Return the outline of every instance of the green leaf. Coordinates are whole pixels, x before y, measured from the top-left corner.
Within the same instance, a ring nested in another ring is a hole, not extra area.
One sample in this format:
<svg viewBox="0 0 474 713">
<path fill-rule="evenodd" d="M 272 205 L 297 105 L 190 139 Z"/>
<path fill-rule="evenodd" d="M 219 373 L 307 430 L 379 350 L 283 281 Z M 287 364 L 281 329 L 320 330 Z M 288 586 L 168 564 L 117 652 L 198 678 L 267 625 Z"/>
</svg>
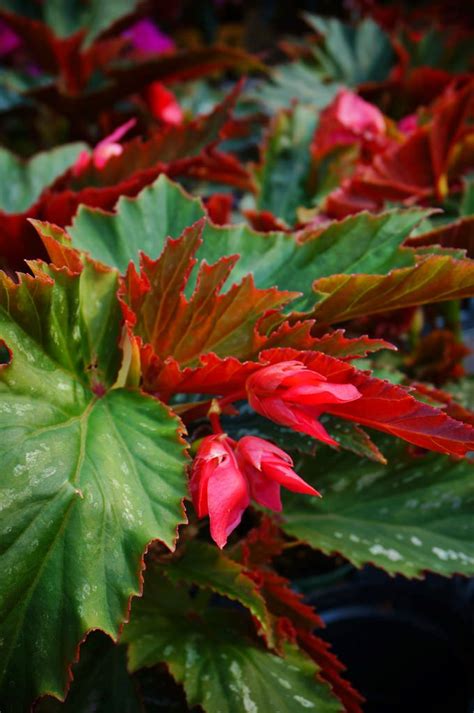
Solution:
<svg viewBox="0 0 474 713">
<path fill-rule="evenodd" d="M 297 105 L 292 109 L 279 112 L 275 117 L 268 132 L 260 163 L 256 171 L 256 177 L 259 190 L 256 207 L 261 210 L 267 210 L 286 221 L 291 226 L 296 222 L 296 209 L 301 206 L 308 206 L 310 202 L 308 183 L 311 164 L 311 153 L 310 148 L 318 118 L 316 110 L 312 107 Z"/>
<path fill-rule="evenodd" d="M 81 151 L 88 150 L 86 145 L 78 142 L 57 147 L 49 151 L 45 151 L 37 154 L 28 160 L 23 160 L 4 148 L 0 147 L 0 210 L 9 213 L 20 213 L 25 211 L 37 200 L 44 189 L 74 163 Z"/>
<path fill-rule="evenodd" d="M 76 248 L 87 251 L 95 258 L 124 272 L 132 260 L 138 268 L 140 251 L 154 259 L 158 257 L 162 251 L 167 237 L 178 238 L 186 228 L 205 216 L 205 211 L 199 199 L 194 199 L 187 195 L 179 185 L 172 182 L 162 174 L 152 185 L 142 190 L 136 199 L 120 197 L 114 214 L 108 213 L 84 206 L 80 207 L 71 227 L 68 231 Z"/>
<path fill-rule="evenodd" d="M 34 697 L 47 692 L 60 698 L 66 687 L 69 666 L 86 631 L 98 627 L 115 638 L 127 614 L 129 598 L 140 591 L 140 566 L 145 547 L 155 537 L 173 549 L 178 525 L 184 521 L 182 499 L 186 495 L 185 460 L 179 422 L 160 401 L 136 391 L 113 387 L 122 359 L 118 344 L 122 322 L 116 296 L 117 274 L 89 264 L 80 276 L 57 271 L 54 282 L 32 263 L 35 277 L 23 276 L 18 285 L 3 276 L 0 285 L 0 337 L 10 350 L 8 363 L 0 368 L 0 507 L 1 511 L 0 582 L 0 698 L 7 706 L 11 702 L 19 712 L 28 707 Z"/>
<path fill-rule="evenodd" d="M 244 567 L 225 555 L 213 545 L 195 540 L 187 543 L 184 553 L 166 567 L 166 573 L 171 581 L 175 583 L 181 582 L 197 585 L 201 588 L 210 589 L 230 599 L 237 601 L 248 609 L 258 619 L 267 638 L 271 644 L 273 637 L 272 627 L 265 603 L 254 582 L 246 576 Z"/>
<path fill-rule="evenodd" d="M 273 70 L 270 81 L 266 81 L 257 86 L 256 92 L 250 92 L 250 97 L 259 103 L 271 114 L 281 109 L 288 108 L 294 100 L 302 104 L 310 105 L 320 110 L 325 108 L 334 98 L 343 85 L 336 83 L 325 83 L 317 68 L 300 61 L 297 61 L 279 65 Z"/>
<path fill-rule="evenodd" d="M 81 645 L 79 662 L 73 666 L 72 672 L 74 678 L 64 704 L 49 697 L 41 700 L 35 707 L 35 713 L 84 713 L 88 711 L 102 713 L 143 713 L 143 707 L 138 695 L 133 681 L 127 670 L 125 647 L 115 645 L 110 639 L 100 632 L 91 632 L 85 642 Z"/>
<path fill-rule="evenodd" d="M 348 25 L 335 18 L 325 18 L 308 14 L 304 14 L 305 19 L 312 28 L 323 35 L 324 41 L 324 48 L 315 48 L 315 55 L 322 67 L 332 80 L 341 81 L 350 86 L 354 86 L 367 82 L 380 82 L 387 78 L 395 62 L 396 57 L 388 35 L 370 18 L 365 19 L 355 26 Z"/>
<path fill-rule="evenodd" d="M 464 186 L 461 200 L 460 204 L 459 211 L 461 217 L 468 217 L 474 215 L 474 175 L 471 173 L 466 176 L 463 181 Z"/>
<path fill-rule="evenodd" d="M 387 271 L 394 267 L 409 264 L 413 259 L 411 251 L 401 251 L 399 247 L 427 212 L 417 209 L 391 211 L 377 216 L 361 213 L 331 225 L 312 239 L 299 243 L 289 234 L 276 232 L 265 234 L 254 231 L 244 224 L 222 227 L 206 223 L 203 234 L 203 243 L 197 252 L 197 258 L 212 264 L 224 256 L 240 254 L 240 258 L 232 273 L 232 283 L 237 282 L 248 273 L 252 273 L 259 288 L 276 286 L 280 289 L 303 292 L 307 299 L 298 306 L 312 303 L 314 299 L 311 287 L 315 279 L 341 272 L 354 273 L 374 273 Z M 184 228 L 204 215 L 204 210 L 198 199 L 191 198 L 179 187 L 162 175 L 152 185 L 146 188 L 134 199 L 123 197 L 119 200 L 115 212 L 110 213 L 84 206 L 80 208 L 69 231 L 75 247 L 87 251 L 95 258 L 124 272 L 131 261 L 139 265 L 139 250 L 155 260 L 162 251 L 167 236 L 178 238 Z M 192 281 L 187 290 L 192 291 Z"/>
<path fill-rule="evenodd" d="M 384 440 L 381 447 L 388 460 L 388 466 L 357 459 L 347 453 L 337 453 L 325 447 L 319 448 L 315 459 L 306 458 L 298 471 L 301 476 L 314 484 L 323 495 L 322 499 L 286 497 L 284 505 L 284 531 L 327 553 L 338 552 L 358 566 L 373 563 L 391 573 L 400 573 L 410 577 L 420 576 L 426 569 L 447 576 L 457 572 L 471 576 L 474 570 L 474 464 L 467 460 L 454 460 L 437 454 L 411 455 L 399 442 Z"/>
<path fill-rule="evenodd" d="M 341 712 L 341 706 L 332 696 L 327 686 L 314 677 L 318 669 L 314 663 L 292 646 L 288 646 L 284 659 L 257 646 L 246 633 L 246 620 L 238 610 L 223 607 L 213 608 L 199 602 L 199 596 L 193 599 L 186 590 L 173 587 L 158 573 L 148 572 L 144 597 L 133 602 L 130 623 L 124 628 L 123 641 L 129 644 L 129 666 L 132 671 L 164 661 L 175 679 L 183 684 L 189 705 L 200 705 L 208 713 L 235 713 L 240 710 L 256 713 L 274 710 L 280 713 L 296 713 L 310 708 L 322 713 Z"/>
<path fill-rule="evenodd" d="M 85 29 L 88 42 L 90 41 L 123 16 L 133 13 L 138 0 L 114 0 L 114 2 L 101 2 L 101 0 L 91 0 L 85 3 L 80 0 L 73 0 L 66 3 L 62 0 L 49 0 L 45 3 L 39 4 L 33 0 L 3 0 L 2 9 L 37 20 L 44 22 L 59 37 L 67 37 Z"/>
</svg>

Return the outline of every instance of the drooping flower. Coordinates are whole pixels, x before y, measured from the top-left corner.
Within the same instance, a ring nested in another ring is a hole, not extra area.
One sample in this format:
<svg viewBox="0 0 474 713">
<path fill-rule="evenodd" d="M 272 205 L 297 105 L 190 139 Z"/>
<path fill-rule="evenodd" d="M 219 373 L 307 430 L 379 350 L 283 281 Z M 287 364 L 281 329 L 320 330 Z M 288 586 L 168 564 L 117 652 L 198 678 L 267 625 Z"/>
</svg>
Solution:
<svg viewBox="0 0 474 713">
<path fill-rule="evenodd" d="M 220 548 L 224 547 L 230 534 L 239 524 L 244 511 L 250 503 L 251 499 L 263 506 L 276 511 L 282 511 L 280 492 L 282 486 L 292 491 L 312 495 L 320 495 L 317 491 L 298 476 L 293 469 L 293 462 L 290 456 L 272 443 L 258 437 L 246 436 L 236 443 L 224 434 L 215 434 L 202 440 L 193 464 L 190 480 L 190 489 L 193 502 L 198 517 L 209 515 L 211 536 Z"/>
<path fill-rule="evenodd" d="M 198 517 L 209 515 L 211 536 L 221 549 L 225 546 L 228 536 L 239 524 L 243 513 L 250 501 L 249 489 L 247 481 L 240 469 L 234 451 L 234 442 L 223 434 L 207 436 L 201 443 L 193 464 L 190 481 L 190 489 L 193 501 Z"/>
<path fill-rule="evenodd" d="M 281 485 L 291 491 L 316 496 L 320 494 L 296 474 L 293 469 L 293 462 L 291 458 L 286 452 L 269 442 L 261 438 L 252 436 L 244 436 L 237 444 L 235 452 L 239 466 L 247 479 L 251 498 L 261 505 L 275 511 L 281 511 L 282 507 L 280 495 Z"/>
<path fill-rule="evenodd" d="M 326 411 L 325 405 L 352 401 L 362 396 L 357 388 L 350 384 L 341 384 L 329 382 L 324 376 L 308 368 L 301 362 L 294 360 L 280 362 L 263 368 L 253 374 L 247 379 L 246 386 L 249 403 L 255 411 L 269 419 L 300 432 L 306 433 L 328 444 L 337 445 L 318 420 L 319 416 Z"/>
</svg>

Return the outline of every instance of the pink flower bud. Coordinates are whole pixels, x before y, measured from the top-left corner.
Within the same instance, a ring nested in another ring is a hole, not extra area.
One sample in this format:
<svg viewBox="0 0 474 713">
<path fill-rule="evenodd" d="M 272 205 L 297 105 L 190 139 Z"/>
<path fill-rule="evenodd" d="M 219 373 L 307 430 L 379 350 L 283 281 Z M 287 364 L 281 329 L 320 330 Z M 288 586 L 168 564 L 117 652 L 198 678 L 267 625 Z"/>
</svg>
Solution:
<svg viewBox="0 0 474 713">
<path fill-rule="evenodd" d="M 259 437 L 245 436 L 238 443 L 236 449 L 236 456 L 240 467 L 247 479 L 252 499 L 261 505 L 275 511 L 282 511 L 280 493 L 281 485 L 291 491 L 312 495 L 320 495 L 317 491 L 298 476 L 293 470 L 293 461 L 287 453 L 271 443 Z"/>
<path fill-rule="evenodd" d="M 239 524 L 243 513 L 250 501 L 248 485 L 245 477 L 241 472 L 234 453 L 233 441 L 222 434 L 205 437 L 201 443 L 193 465 L 190 481 L 190 488 L 194 506 L 199 518 L 209 514 L 211 537 L 221 549 L 225 546 L 228 536 Z"/>
<path fill-rule="evenodd" d="M 337 445 L 317 419 L 325 410 L 326 405 L 349 402 L 357 399 L 362 395 L 354 385 L 328 382 L 324 376 L 308 368 L 301 362 L 295 360 L 282 362 L 262 368 L 247 379 L 246 385 L 249 403 L 255 411 L 269 419 L 300 432 L 306 433 L 328 444 Z"/>
</svg>

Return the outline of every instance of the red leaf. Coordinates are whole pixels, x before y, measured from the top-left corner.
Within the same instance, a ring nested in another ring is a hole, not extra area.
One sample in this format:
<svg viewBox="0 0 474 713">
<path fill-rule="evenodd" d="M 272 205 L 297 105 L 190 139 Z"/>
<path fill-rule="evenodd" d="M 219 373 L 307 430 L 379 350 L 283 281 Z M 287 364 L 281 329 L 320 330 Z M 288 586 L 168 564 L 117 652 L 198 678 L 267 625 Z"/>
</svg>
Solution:
<svg viewBox="0 0 474 713">
<path fill-rule="evenodd" d="M 210 219 L 214 224 L 222 226 L 231 222 L 231 212 L 233 199 L 231 194 L 215 193 L 208 198 L 205 203 L 205 206 Z"/>
<path fill-rule="evenodd" d="M 410 247 L 417 248 L 426 246 L 439 245 L 446 248 L 453 248 L 465 250 L 468 258 L 474 258 L 474 216 L 470 216 L 460 219 L 448 224 L 425 233 L 409 238 L 405 241 L 405 245 Z"/>
<path fill-rule="evenodd" d="M 203 220 L 187 229 L 179 239 L 168 241 L 160 257 L 155 262 L 142 254 L 141 261 L 141 277 L 137 278 L 134 268 L 129 270 L 125 279 L 123 297 L 136 316 L 135 333 L 152 346 L 155 354 L 162 359 L 171 356 L 183 366 L 196 366 L 199 356 L 212 351 L 222 357 L 231 356 L 242 359 L 258 353 L 268 339 L 258 331 L 259 321 L 271 310 L 276 310 L 299 294 L 274 289 L 258 290 L 251 275 L 244 277 L 240 284 L 234 285 L 223 295 L 221 291 L 238 257 L 234 256 L 223 257 L 216 263 L 210 266 L 203 262 L 199 270 L 195 289 L 188 301 L 183 293 L 195 261 L 192 257 L 200 244 Z M 143 286 L 137 289 L 138 278 Z"/>
<path fill-rule="evenodd" d="M 290 232 L 287 226 L 269 211 L 267 210 L 258 211 L 249 209 L 242 212 L 244 215 L 255 230 L 262 232 L 268 232 L 275 231 Z"/>
<path fill-rule="evenodd" d="M 362 395 L 359 399 L 342 404 L 338 403 L 325 405 L 325 412 L 383 431 L 421 447 L 457 456 L 465 456 L 467 452 L 474 449 L 474 428 L 448 417 L 444 412 L 422 403 L 418 401 L 403 388 L 373 377 L 338 360 L 320 353 L 300 352 L 290 349 L 264 351 L 261 355 L 261 359 L 271 363 L 289 360 L 297 360 L 326 377 L 329 382 L 340 384 L 353 384 Z"/>
</svg>

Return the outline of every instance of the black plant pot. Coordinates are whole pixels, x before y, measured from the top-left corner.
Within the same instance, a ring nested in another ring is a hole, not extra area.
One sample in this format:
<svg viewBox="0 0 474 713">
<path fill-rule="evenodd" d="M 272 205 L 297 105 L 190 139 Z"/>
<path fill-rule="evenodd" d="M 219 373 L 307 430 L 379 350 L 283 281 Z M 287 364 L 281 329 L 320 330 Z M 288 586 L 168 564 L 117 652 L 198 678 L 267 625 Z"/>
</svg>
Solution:
<svg viewBox="0 0 474 713">
<path fill-rule="evenodd" d="M 315 591 L 309 598 L 325 621 L 327 628 L 317 633 L 331 643 L 335 652 L 347 667 L 347 677 L 366 699 L 364 709 L 366 713 L 474 713 L 474 582 L 459 578 L 449 580 L 429 575 L 424 581 L 410 581 L 400 577 L 392 578 L 369 566 L 335 588 Z"/>
</svg>

